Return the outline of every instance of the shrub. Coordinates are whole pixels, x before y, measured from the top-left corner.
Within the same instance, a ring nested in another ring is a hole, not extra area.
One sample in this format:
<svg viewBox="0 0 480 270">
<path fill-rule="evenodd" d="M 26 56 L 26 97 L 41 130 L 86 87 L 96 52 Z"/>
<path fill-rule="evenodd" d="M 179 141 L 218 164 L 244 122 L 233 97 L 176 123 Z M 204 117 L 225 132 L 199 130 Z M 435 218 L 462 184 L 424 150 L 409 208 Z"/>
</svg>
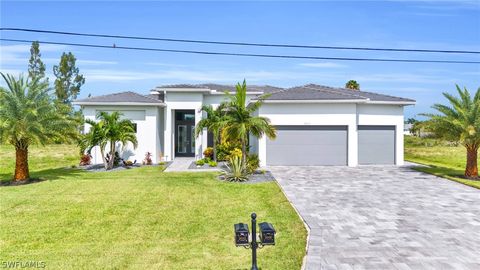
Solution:
<svg viewBox="0 0 480 270">
<path fill-rule="evenodd" d="M 91 163 L 92 156 L 89 154 L 83 154 L 80 159 L 80 161 L 79 165 L 82 166 L 90 165 Z"/>
<path fill-rule="evenodd" d="M 198 160 L 194 163 L 198 166 L 203 166 L 205 163 L 206 162 L 202 159 Z"/>
<path fill-rule="evenodd" d="M 213 159 L 213 148 L 211 147 L 207 147 L 204 151 L 203 154 L 205 159 L 206 158 Z"/>
<path fill-rule="evenodd" d="M 260 167 L 260 163 L 258 155 L 254 154 L 250 154 L 252 155 L 248 155 L 247 159 L 247 163 L 246 168 L 248 173 L 253 173 Z"/>
<path fill-rule="evenodd" d="M 223 173 L 224 178 L 226 181 L 235 182 L 241 182 L 246 181 L 248 180 L 248 176 L 245 165 L 243 164 L 242 159 L 241 157 L 235 156 L 231 156 L 227 165 L 228 169 L 229 170 Z"/>
<path fill-rule="evenodd" d="M 208 162 L 208 165 L 211 167 L 216 167 L 217 166 L 217 162 L 213 161 L 209 161 L 211 162 Z"/>
<path fill-rule="evenodd" d="M 203 159 L 203 160 L 206 165 L 208 163 L 213 159 L 206 157 L 204 158 Z"/>
<path fill-rule="evenodd" d="M 132 166 L 133 164 L 133 162 L 129 160 L 128 159 L 125 163 L 126 166 Z"/>
<path fill-rule="evenodd" d="M 143 161 L 143 165 L 152 165 L 153 163 L 152 158 L 152 154 L 149 152 L 148 151 L 145 155 L 145 157 Z"/>
<path fill-rule="evenodd" d="M 242 157 L 242 151 L 238 148 L 233 149 L 229 154 L 229 157 Z"/>
<path fill-rule="evenodd" d="M 241 147 L 240 143 L 238 142 L 226 142 L 226 141 L 219 144 L 217 146 L 217 160 L 221 161 L 225 161 L 229 159 L 230 152 L 236 148 L 240 149 Z"/>
</svg>

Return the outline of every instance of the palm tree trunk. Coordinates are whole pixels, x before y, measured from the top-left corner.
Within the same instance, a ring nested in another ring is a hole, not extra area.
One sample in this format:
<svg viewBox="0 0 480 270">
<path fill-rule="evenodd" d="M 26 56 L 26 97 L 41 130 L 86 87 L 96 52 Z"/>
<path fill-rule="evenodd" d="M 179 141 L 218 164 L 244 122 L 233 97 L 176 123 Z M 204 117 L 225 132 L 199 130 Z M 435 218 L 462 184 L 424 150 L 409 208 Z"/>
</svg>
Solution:
<svg viewBox="0 0 480 270">
<path fill-rule="evenodd" d="M 27 180 L 30 178 L 29 172 L 28 159 L 28 146 L 26 147 L 20 147 L 16 146 L 16 161 L 14 177 L 14 181 L 18 181 Z"/>
<path fill-rule="evenodd" d="M 100 148 L 102 158 L 105 170 L 109 169 L 108 168 L 107 159 L 106 161 L 105 153 L 105 149 L 101 146 L 99 146 Z"/>
<path fill-rule="evenodd" d="M 217 149 L 217 139 L 215 135 L 214 134 L 213 143 L 213 159 L 216 163 L 217 161 L 217 155 L 216 151 L 217 153 L 216 147 Z"/>
<path fill-rule="evenodd" d="M 477 158 L 477 154 L 478 148 L 474 146 L 467 146 L 467 160 L 465 172 L 465 177 L 470 178 L 477 178 L 478 176 Z"/>
<path fill-rule="evenodd" d="M 110 159 L 108 163 L 108 167 L 107 169 L 109 170 L 113 168 L 115 157 L 115 143 L 116 142 L 112 141 L 110 143 Z"/>
<path fill-rule="evenodd" d="M 242 162 L 245 166 L 246 162 L 246 144 L 245 139 L 243 139 L 241 140 L 242 148 Z"/>
</svg>

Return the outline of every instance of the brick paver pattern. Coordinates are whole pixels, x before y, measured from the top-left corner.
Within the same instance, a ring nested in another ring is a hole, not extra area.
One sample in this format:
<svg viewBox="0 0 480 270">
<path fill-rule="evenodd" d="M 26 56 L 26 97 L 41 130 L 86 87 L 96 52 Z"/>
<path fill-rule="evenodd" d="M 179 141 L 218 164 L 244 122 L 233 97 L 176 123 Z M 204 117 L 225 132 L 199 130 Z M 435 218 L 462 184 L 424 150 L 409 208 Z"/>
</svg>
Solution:
<svg viewBox="0 0 480 270">
<path fill-rule="evenodd" d="M 338 167 L 314 167 L 280 166 L 270 168 L 279 183 L 310 229 L 309 245 L 305 265 L 305 269 L 437 269 L 480 269 L 480 190 L 451 181 L 415 171 L 408 167 L 382 166 Z"/>
</svg>

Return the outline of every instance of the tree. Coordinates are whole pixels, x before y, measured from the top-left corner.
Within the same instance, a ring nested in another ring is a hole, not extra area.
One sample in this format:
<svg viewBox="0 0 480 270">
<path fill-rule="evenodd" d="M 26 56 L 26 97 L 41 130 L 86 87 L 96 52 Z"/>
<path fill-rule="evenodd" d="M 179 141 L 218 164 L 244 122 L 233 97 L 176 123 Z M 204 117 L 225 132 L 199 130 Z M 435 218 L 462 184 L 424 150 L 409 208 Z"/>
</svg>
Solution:
<svg viewBox="0 0 480 270">
<path fill-rule="evenodd" d="M 354 90 L 360 90 L 360 84 L 355 80 L 350 80 L 346 83 L 345 88 L 346 88 Z"/>
<path fill-rule="evenodd" d="M 449 101 L 450 105 L 435 104 L 431 107 L 438 111 L 438 114 L 423 114 L 431 119 L 428 122 L 428 128 L 438 137 L 453 141 L 458 141 L 466 148 L 467 154 L 466 168 L 464 174 L 468 178 L 478 178 L 477 157 L 478 149 L 480 146 L 480 87 L 472 98 L 469 92 L 466 88 L 462 90 L 457 84 L 456 87 L 459 98 L 447 93 L 443 93 L 444 97 Z"/>
<path fill-rule="evenodd" d="M 31 47 L 30 52 L 31 54 L 29 62 L 28 71 L 28 76 L 30 80 L 34 80 L 35 78 L 42 79 L 45 77 L 45 65 L 42 61 L 41 59 L 41 55 L 39 47 L 39 42 L 37 41 L 33 41 Z"/>
<path fill-rule="evenodd" d="M 115 111 L 110 114 L 106 112 L 99 112 L 97 115 L 98 122 L 88 119 L 84 120 L 87 124 L 92 125 L 88 133 L 84 135 L 80 141 L 80 145 L 89 151 L 95 146 L 99 146 L 106 171 L 112 169 L 114 165 L 114 159 L 116 151 L 116 144 L 120 142 L 122 144 L 122 148 L 125 148 L 128 142 L 133 143 L 134 149 L 138 145 L 136 137 L 134 125 L 130 120 L 125 119 L 121 119 L 122 113 Z M 108 143 L 109 145 L 108 155 L 109 153 L 109 158 L 107 161 L 105 154 Z"/>
<path fill-rule="evenodd" d="M 218 145 L 221 130 L 225 123 L 225 117 L 223 111 L 222 113 L 223 104 L 216 109 L 212 109 L 214 108 L 210 105 L 203 105 L 202 110 L 208 115 L 199 121 L 195 129 L 196 137 L 198 137 L 205 127 L 209 132 L 212 132 L 213 136 L 213 157 L 214 161 L 217 161 L 217 143 Z"/>
<path fill-rule="evenodd" d="M 8 88 L 0 87 L 0 143 L 6 143 L 14 145 L 16 153 L 16 160 L 14 177 L 14 181 L 26 180 L 30 179 L 28 160 L 28 149 L 30 145 L 37 144 L 44 144 L 56 141 L 64 141 L 70 138 L 76 138 L 78 134 L 76 128 L 76 122 L 71 118 L 63 114 L 58 113 L 57 108 L 54 104 L 50 89 L 47 82 L 41 82 L 38 77 L 31 81 L 24 79 L 22 75 L 17 79 L 10 75 L 1 74 Z"/>
<path fill-rule="evenodd" d="M 53 68 L 54 75 L 56 76 L 55 84 L 55 91 L 58 101 L 65 104 L 71 104 L 72 100 L 76 98 L 80 91 L 81 86 L 85 83 L 84 75 L 79 74 L 79 70 L 76 66 L 76 59 L 74 55 L 70 52 L 67 54 L 63 52 L 59 65 L 55 65 Z"/>
<path fill-rule="evenodd" d="M 247 89 L 246 81 L 244 80 L 242 84 L 237 83 L 235 96 L 227 92 L 228 101 L 225 109 L 226 115 L 225 126 L 222 133 L 226 138 L 228 140 L 240 140 L 242 147 L 242 160 L 245 165 L 247 151 L 246 149 L 249 133 L 256 137 L 260 138 L 264 135 L 271 139 L 276 139 L 276 129 L 270 124 L 270 120 L 266 117 L 254 116 L 254 114 L 262 105 L 265 99 L 269 95 L 265 95 L 247 105 L 246 93 Z"/>
</svg>

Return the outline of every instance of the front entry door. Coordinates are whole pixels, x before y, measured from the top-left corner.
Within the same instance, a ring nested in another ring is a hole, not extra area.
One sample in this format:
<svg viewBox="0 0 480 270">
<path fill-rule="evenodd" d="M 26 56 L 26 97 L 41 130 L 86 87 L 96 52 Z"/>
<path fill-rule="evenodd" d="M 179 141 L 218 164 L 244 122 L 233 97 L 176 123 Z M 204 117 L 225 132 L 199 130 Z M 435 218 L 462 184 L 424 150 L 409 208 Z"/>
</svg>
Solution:
<svg viewBox="0 0 480 270">
<path fill-rule="evenodd" d="M 175 155 L 182 157 L 191 157 L 195 156 L 195 110 L 184 110 L 178 111 L 178 109 L 175 113 Z"/>
</svg>

